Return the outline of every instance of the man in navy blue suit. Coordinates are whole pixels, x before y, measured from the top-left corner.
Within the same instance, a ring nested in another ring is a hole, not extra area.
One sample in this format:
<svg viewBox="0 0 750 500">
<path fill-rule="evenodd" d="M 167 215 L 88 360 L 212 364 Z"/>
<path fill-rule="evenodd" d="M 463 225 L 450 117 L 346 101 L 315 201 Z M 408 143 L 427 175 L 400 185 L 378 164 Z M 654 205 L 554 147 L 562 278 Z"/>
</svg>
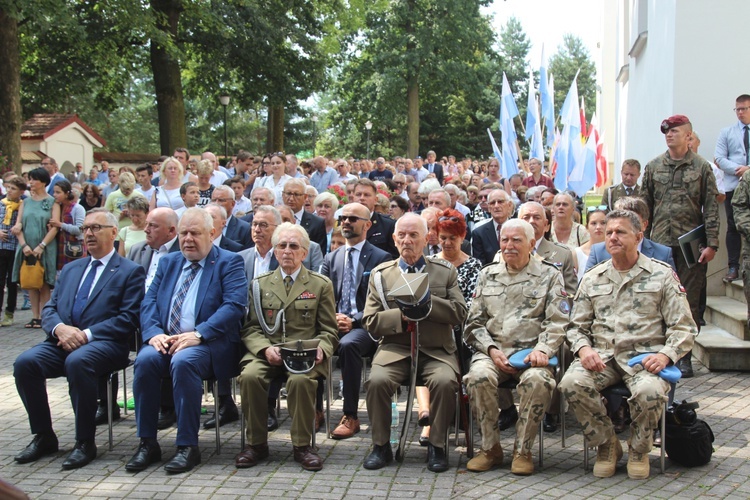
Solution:
<svg viewBox="0 0 750 500">
<path fill-rule="evenodd" d="M 250 223 L 233 216 L 233 211 L 236 203 L 235 194 L 231 187 L 222 185 L 215 188 L 212 194 L 212 202 L 223 207 L 227 214 L 226 223 L 222 232 L 223 236 L 239 244 L 241 250 L 252 247 L 251 228 Z M 240 250 L 231 250 L 235 252 Z"/>
<path fill-rule="evenodd" d="M 58 441 L 53 429 L 45 384 L 47 378 L 67 376 L 71 400 L 76 418 L 76 445 L 61 467 L 67 470 L 83 467 L 96 457 L 95 432 L 95 416 L 97 408 L 97 390 L 99 379 L 110 372 L 128 366 L 129 338 L 139 326 L 139 309 L 143 294 L 144 271 L 142 267 L 118 255 L 114 250 L 118 224 L 116 218 L 104 209 L 94 209 L 88 213 L 81 228 L 90 258 L 80 259 L 66 265 L 62 271 L 50 300 L 42 311 L 42 324 L 48 339 L 18 356 L 14 365 L 14 373 L 17 389 L 27 411 L 34 439 L 15 459 L 17 463 L 29 463 L 58 450 Z"/>
<path fill-rule="evenodd" d="M 425 167 L 430 174 L 434 174 L 441 186 L 444 184 L 444 174 L 442 164 L 436 162 L 436 153 L 433 151 L 428 151 L 427 156 L 426 155 L 427 161 Z"/>
<path fill-rule="evenodd" d="M 676 271 L 671 248 L 652 241 L 644 237 L 642 241 L 639 245 L 638 251 L 647 257 L 659 260 L 668 264 Z M 628 210 L 636 213 L 641 222 L 644 233 L 648 225 L 649 217 L 649 211 L 648 206 L 642 198 L 630 197 L 625 197 L 618 199 L 615 203 L 615 210 Z M 589 257 L 586 266 L 586 271 L 600 263 L 611 259 L 611 255 L 607 252 L 604 242 L 592 245 Z"/>
<path fill-rule="evenodd" d="M 180 221 L 178 232 L 181 254 L 173 253 L 162 257 L 155 276 L 143 301 L 141 315 L 143 346 L 135 361 L 133 389 L 136 405 L 136 420 L 140 441 L 139 448 L 126 466 L 127 471 L 140 471 L 161 458 L 161 450 L 156 439 L 160 397 L 160 379 L 171 374 L 178 427 L 176 439 L 177 450 L 175 456 L 164 466 L 168 473 L 188 472 L 201 461 L 198 440 L 203 378 L 229 378 L 236 373 L 241 350 L 239 331 L 247 303 L 248 288 L 241 257 L 218 248 L 211 243 L 214 230 L 212 217 L 202 209 L 193 207 L 185 211 Z"/>
<path fill-rule="evenodd" d="M 339 220 L 342 234 L 346 240 L 346 245 L 327 255 L 320 273 L 329 277 L 333 283 L 337 312 L 336 317 L 338 326 L 339 340 L 338 352 L 341 365 L 343 385 L 344 414 L 339 424 L 332 433 L 333 439 L 346 439 L 359 432 L 360 428 L 357 412 L 358 408 L 363 357 L 373 356 L 377 347 L 377 343 L 362 326 L 361 321 L 369 285 L 369 278 L 371 270 L 378 265 L 392 259 L 391 255 L 366 241 L 367 232 L 371 225 L 370 212 L 364 205 L 357 203 L 349 203 L 343 207 Z"/>
<path fill-rule="evenodd" d="M 472 235 L 472 255 L 485 265 L 493 261 L 495 254 L 500 250 L 499 239 L 501 225 L 513 214 L 514 206 L 508 193 L 502 189 L 496 189 L 490 192 L 487 203 L 492 219 L 480 225 L 473 230 Z"/>
</svg>

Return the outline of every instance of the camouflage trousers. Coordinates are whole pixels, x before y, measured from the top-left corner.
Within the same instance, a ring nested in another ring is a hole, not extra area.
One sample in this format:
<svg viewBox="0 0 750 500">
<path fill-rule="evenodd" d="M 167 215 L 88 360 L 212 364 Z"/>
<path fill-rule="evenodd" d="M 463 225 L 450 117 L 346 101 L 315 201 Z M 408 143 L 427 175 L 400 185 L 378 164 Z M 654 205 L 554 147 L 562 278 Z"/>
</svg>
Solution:
<svg viewBox="0 0 750 500">
<path fill-rule="evenodd" d="M 583 433 L 590 446 L 595 447 L 607 442 L 615 434 L 613 425 L 606 412 L 600 393 L 604 389 L 621 381 L 626 385 L 632 396 L 628 400 L 632 420 L 628 443 L 636 452 L 649 453 L 653 445 L 653 433 L 657 429 L 670 386 L 664 379 L 645 370 L 640 371 L 632 376 L 626 373 L 612 359 L 607 363 L 603 372 L 596 372 L 585 369 L 577 358 L 565 374 L 559 384 L 560 392 L 570 405 L 583 429 Z"/>
<path fill-rule="evenodd" d="M 513 379 L 520 381 L 516 388 L 519 395 L 519 418 L 516 425 L 515 449 L 524 452 L 531 451 L 542 419 L 549 405 L 556 384 L 550 368 L 529 368 L 514 375 L 510 375 L 500 371 L 489 358 L 473 359 L 469 372 L 463 379 L 468 391 L 473 412 L 481 429 L 483 450 L 489 450 L 501 440 L 498 425 L 498 384 Z"/>
<path fill-rule="evenodd" d="M 750 319 L 750 256 L 743 256 L 741 268 L 741 276 L 743 281 L 745 298 L 748 305 L 748 319 Z M 748 245 L 748 248 L 750 248 L 750 243 L 743 241 L 743 245 Z"/>
<path fill-rule="evenodd" d="M 677 274 L 685 290 L 693 319 L 700 332 L 700 299 L 701 291 L 706 283 L 707 264 L 697 264 L 692 268 L 688 267 L 682 251 L 679 246 L 672 247 L 673 257 L 677 270 Z"/>
</svg>

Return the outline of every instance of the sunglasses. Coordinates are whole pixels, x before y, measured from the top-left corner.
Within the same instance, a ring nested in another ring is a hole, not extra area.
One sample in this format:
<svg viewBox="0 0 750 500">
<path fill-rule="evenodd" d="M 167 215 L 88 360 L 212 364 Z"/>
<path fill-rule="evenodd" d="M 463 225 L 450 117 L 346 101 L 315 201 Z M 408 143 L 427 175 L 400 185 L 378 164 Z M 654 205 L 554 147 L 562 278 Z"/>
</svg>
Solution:
<svg viewBox="0 0 750 500">
<path fill-rule="evenodd" d="M 438 222 L 442 222 L 447 221 L 456 222 L 456 223 L 460 221 L 461 220 L 457 217 L 453 216 L 447 217 L 449 216 L 443 216 L 438 219 Z"/>
<path fill-rule="evenodd" d="M 597 206 L 593 206 L 587 207 L 587 212 L 589 213 L 599 211 L 607 212 L 608 210 L 608 206 L 606 205 L 601 205 Z"/>
<path fill-rule="evenodd" d="M 342 215 L 338 217 L 338 219 L 339 224 L 341 224 L 346 221 L 347 221 L 351 224 L 353 224 L 360 220 L 363 221 L 367 221 L 368 219 L 363 218 L 353 215 Z"/>
<path fill-rule="evenodd" d="M 299 244 L 295 243 L 289 243 L 283 242 L 278 244 L 277 243 L 276 248 L 279 250 L 284 250 L 288 248 L 293 251 L 298 251 L 301 247 Z"/>
</svg>

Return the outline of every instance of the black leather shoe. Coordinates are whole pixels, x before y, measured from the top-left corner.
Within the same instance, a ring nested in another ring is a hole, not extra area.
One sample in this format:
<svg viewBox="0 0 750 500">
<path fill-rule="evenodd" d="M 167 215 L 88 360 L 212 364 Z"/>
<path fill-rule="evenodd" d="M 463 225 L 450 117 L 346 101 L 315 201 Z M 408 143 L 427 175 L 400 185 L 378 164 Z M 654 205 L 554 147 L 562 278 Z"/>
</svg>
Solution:
<svg viewBox="0 0 750 500">
<path fill-rule="evenodd" d="M 160 411 L 157 426 L 157 430 L 163 430 L 169 428 L 175 424 L 176 420 L 176 415 L 174 409 L 164 411 Z"/>
<path fill-rule="evenodd" d="M 267 426 L 267 430 L 270 432 L 276 430 L 279 426 L 278 420 L 275 413 L 275 407 L 269 406 L 268 409 Z"/>
<path fill-rule="evenodd" d="M 448 460 L 444 448 L 436 447 L 429 443 L 428 448 L 428 469 L 433 472 L 445 472 L 448 468 Z"/>
<path fill-rule="evenodd" d="M 235 402 L 230 398 L 228 398 L 227 402 L 219 407 L 219 425 L 220 427 L 228 423 L 239 420 L 239 413 Z M 212 417 L 203 424 L 204 429 L 212 429 L 215 427 L 216 421 L 215 417 Z"/>
<path fill-rule="evenodd" d="M 498 427 L 500 431 L 505 430 L 515 425 L 518 419 L 518 414 L 516 406 L 512 405 L 509 409 L 501 410 L 498 420 Z"/>
<path fill-rule="evenodd" d="M 162 457 L 160 446 L 156 440 L 149 440 L 141 439 L 138 450 L 136 452 L 126 465 L 125 469 L 130 472 L 137 472 L 145 470 L 150 464 L 161 461 Z"/>
<path fill-rule="evenodd" d="M 737 267 L 729 267 L 728 270 L 727 274 L 723 277 L 723 282 L 728 283 L 739 279 L 739 272 Z"/>
<path fill-rule="evenodd" d="M 26 448 L 15 456 L 14 459 L 17 463 L 22 464 L 33 462 L 46 455 L 54 453 L 58 451 L 58 439 L 54 433 L 48 434 L 37 434 Z"/>
<path fill-rule="evenodd" d="M 108 417 L 106 405 L 98 405 L 95 418 L 95 424 L 96 426 L 108 424 Z M 120 409 L 118 405 L 115 410 L 113 408 L 113 414 L 112 418 L 113 422 L 119 420 L 121 417 Z"/>
<path fill-rule="evenodd" d="M 558 415 L 553 414 L 545 413 L 543 423 L 543 430 L 548 433 L 555 432 L 558 427 Z"/>
<path fill-rule="evenodd" d="M 370 470 L 375 470 L 380 469 L 393 461 L 393 455 L 390 443 L 386 443 L 385 445 L 374 445 L 371 453 L 366 458 L 363 463 L 363 468 Z"/>
<path fill-rule="evenodd" d="M 197 465 L 201 463 L 201 456 L 198 446 L 178 446 L 176 454 L 164 467 L 167 472 L 172 473 L 181 473 L 190 471 Z"/>
<path fill-rule="evenodd" d="M 692 357 L 691 353 L 689 353 L 679 360 L 677 365 L 682 375 L 682 378 L 692 378 L 694 375 L 691 359 Z"/>
<path fill-rule="evenodd" d="M 97 454 L 97 449 L 94 440 L 89 440 L 87 441 L 77 441 L 73 450 L 62 464 L 62 468 L 65 470 L 71 470 L 80 468 L 86 465 L 96 458 Z"/>
</svg>

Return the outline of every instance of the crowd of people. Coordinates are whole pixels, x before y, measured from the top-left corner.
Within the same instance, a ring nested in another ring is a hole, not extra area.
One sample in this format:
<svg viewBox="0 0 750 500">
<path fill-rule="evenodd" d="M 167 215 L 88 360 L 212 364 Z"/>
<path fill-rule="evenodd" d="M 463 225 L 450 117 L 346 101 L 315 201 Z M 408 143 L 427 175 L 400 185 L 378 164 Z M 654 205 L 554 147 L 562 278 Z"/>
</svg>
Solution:
<svg viewBox="0 0 750 500">
<path fill-rule="evenodd" d="M 330 359 L 337 355 L 342 379 L 343 414 L 331 437 L 346 440 L 360 432 L 359 400 L 363 360 L 372 356 L 372 370 L 365 386 L 372 448 L 362 463 L 366 469 L 381 469 L 391 461 L 391 400 L 408 378 L 414 348 L 419 350 L 418 420 L 431 471 L 447 470 L 446 433 L 456 411 L 456 392 L 464 384 L 481 434 L 481 449 L 466 468 L 482 472 L 504 463 L 499 432 L 516 425 L 511 471 L 524 476 L 533 473 L 532 447 L 541 424 L 545 432 L 557 431 L 560 391 L 581 423 L 587 443 L 598 448 L 594 476 L 611 477 L 624 451 L 617 435 L 625 415 L 609 412 L 597 393 L 620 381 L 631 391 L 627 470 L 630 478 L 646 478 L 659 417 L 672 387 L 658 375 L 667 365 L 678 364 L 684 377 L 692 376 L 690 352 L 700 324 L 701 290 L 705 287 L 706 267 L 719 245 L 718 190 L 711 163 L 697 154 L 697 138 L 686 116 L 674 115 L 661 123 L 668 150 L 645 165 L 631 158 L 621 165 L 622 182 L 605 190 L 600 204 L 583 209 L 574 193 L 557 191 L 541 160 L 531 159 L 511 178 L 501 178 L 499 162 L 441 157 L 430 151 L 422 157 L 366 160 L 317 157 L 304 162 L 282 152 L 258 156 L 242 151 L 222 166 L 210 151 L 193 160 L 184 147 L 152 164 L 115 170 L 105 162 L 85 173 L 82 166 L 64 177 L 51 157 L 23 177 L 6 175 L 0 213 L 0 275 L 9 292 L 3 327 L 12 323 L 20 271 L 33 258 L 45 268 L 41 285 L 28 289 L 33 316 L 27 328 L 43 328 L 48 340 L 19 356 L 14 368 L 18 391 L 28 413 L 34 439 L 14 460 L 24 464 L 58 450 L 44 386 L 46 378 L 67 375 L 76 419 L 76 444 L 62 468 L 80 468 L 95 458 L 94 428 L 120 409 L 107 407 L 101 380 L 126 364 L 132 336 L 137 332 L 133 388 L 139 445 L 125 469 L 136 473 L 163 459 L 157 432 L 177 423 L 176 452 L 164 467 L 170 473 L 186 472 L 201 462 L 198 438 L 202 381 L 212 379 L 218 384 L 219 412 L 202 424 L 209 429 L 241 418 L 229 387 L 231 378 L 238 377 L 247 444 L 234 461 L 238 468 L 252 467 L 269 457 L 268 434 L 277 427 L 276 402 L 285 383 L 295 460 L 306 470 L 320 470 L 324 463 L 310 439 L 323 422 L 321 378 L 327 376 Z M 408 273 L 428 275 L 430 308 L 418 322 L 406 316 L 390 293 Z M 750 179 L 740 167 L 738 192 L 726 191 L 738 232 L 747 239 L 750 214 Z M 307 372 L 285 369 L 282 347 L 303 340 L 315 362 Z M 706 236 L 695 265 L 688 265 L 676 239 L 702 224 Z M 750 122 L 750 96 L 740 97 L 737 109 L 740 120 Z M 555 376 L 556 355 L 566 352 L 569 364 L 562 379 Z M 517 409 L 511 391 L 497 387 L 513 379 L 520 403 Z M 638 369 L 627 362 L 640 353 L 650 353 Z M 738 260 L 730 259 L 728 279 L 737 279 Z M 417 325 L 420 333 L 418 346 L 409 344 Z"/>
</svg>

